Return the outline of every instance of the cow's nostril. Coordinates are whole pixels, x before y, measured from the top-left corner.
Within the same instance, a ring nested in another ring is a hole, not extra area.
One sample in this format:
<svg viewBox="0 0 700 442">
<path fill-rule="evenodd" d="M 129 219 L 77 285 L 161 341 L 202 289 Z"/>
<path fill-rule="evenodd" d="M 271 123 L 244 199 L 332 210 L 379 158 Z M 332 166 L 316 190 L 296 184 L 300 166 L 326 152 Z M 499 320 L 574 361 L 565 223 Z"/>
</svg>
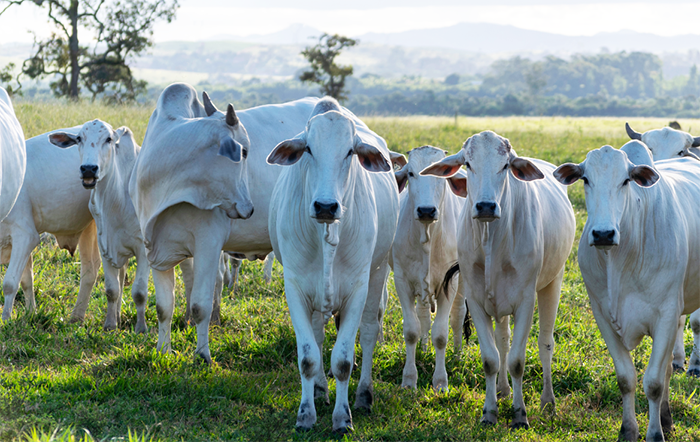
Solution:
<svg viewBox="0 0 700 442">
<path fill-rule="evenodd" d="M 329 203 L 325 203 L 317 201 L 313 203 L 314 210 L 317 218 L 335 218 L 337 214 L 340 205 L 336 202 Z"/>
</svg>

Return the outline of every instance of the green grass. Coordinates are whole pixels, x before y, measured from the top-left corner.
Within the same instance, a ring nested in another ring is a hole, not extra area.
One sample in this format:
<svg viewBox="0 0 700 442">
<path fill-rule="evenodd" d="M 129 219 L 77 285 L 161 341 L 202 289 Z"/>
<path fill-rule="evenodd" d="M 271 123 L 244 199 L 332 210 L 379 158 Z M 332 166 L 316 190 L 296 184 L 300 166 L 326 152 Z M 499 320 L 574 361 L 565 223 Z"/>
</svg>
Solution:
<svg viewBox="0 0 700 442">
<path fill-rule="evenodd" d="M 173 354 L 163 356 L 154 351 L 157 339 L 155 304 L 152 287 L 147 316 L 150 333 L 136 336 L 132 331 L 136 314 L 127 288 L 124 298 L 121 330 L 107 333 L 100 330 L 106 307 L 103 280 L 98 280 L 84 325 L 66 323 L 77 293 L 79 262 L 47 241 L 34 254 L 35 287 L 38 309 L 34 314 L 25 314 L 20 293 L 12 320 L 0 326 L 0 440 L 58 441 L 125 440 L 303 440 L 334 439 L 331 429 L 332 406 L 317 404 L 319 420 L 311 433 L 295 434 L 294 425 L 300 394 L 294 333 L 285 303 L 281 268 L 276 264 L 273 283 L 265 285 L 260 263 L 244 263 L 236 292 L 224 291 L 221 326 L 210 329 L 213 366 L 205 366 L 194 358 L 196 335 L 194 329 L 181 325 L 184 314 L 183 287 L 178 279 L 176 309 L 172 338 Z M 557 409 L 553 414 L 538 411 L 543 377 L 537 351 L 537 313 L 528 345 L 524 390 L 531 430 L 511 432 L 508 428 L 511 400 L 501 400 L 499 424 L 493 429 L 479 426 L 484 394 L 484 380 L 476 337 L 472 336 L 458 361 L 448 348 L 449 394 L 435 394 L 430 387 L 434 365 L 434 350 L 418 353 L 419 388 L 415 391 L 400 389 L 404 357 L 400 306 L 390 278 L 390 301 L 384 324 L 386 342 L 377 348 L 374 359 L 375 403 L 372 414 L 355 413 L 352 440 L 454 440 L 592 441 L 616 439 L 621 420 L 621 401 L 611 358 L 595 325 L 573 248 L 567 267 L 555 332 L 553 375 Z M 368 118 L 369 126 L 385 137 L 391 148 L 402 152 L 427 143 L 455 151 L 470 134 L 489 128 L 509 138 L 518 154 L 542 158 L 557 164 L 567 161 L 581 161 L 587 151 L 607 143 L 619 148 L 626 140 L 622 119 L 516 118 L 460 119 L 457 128 L 451 118 Z M 16 110 L 28 137 L 98 117 L 116 126 L 129 125 L 142 140 L 151 108 L 111 108 L 100 105 L 54 105 L 19 103 Z M 700 440 L 700 381 L 674 374 L 671 384 L 671 406 L 676 428 L 673 440 Z M 636 401 L 641 434 L 646 431 L 648 407 L 640 380 L 651 349 L 647 338 L 632 355 L 639 372 Z M 580 183 L 569 189 L 580 231 L 585 220 L 585 207 Z M 665 120 L 631 120 L 638 131 L 665 125 Z M 327 365 L 336 331 L 329 324 L 324 354 Z M 359 370 L 352 372 L 351 400 L 359 377 Z M 685 334 L 687 354 L 693 345 L 689 329 Z M 699 121 L 682 121 L 683 127 L 700 126 Z M 330 380 L 331 400 L 335 398 L 334 380 Z M 128 276 L 133 279 L 134 263 Z"/>
</svg>

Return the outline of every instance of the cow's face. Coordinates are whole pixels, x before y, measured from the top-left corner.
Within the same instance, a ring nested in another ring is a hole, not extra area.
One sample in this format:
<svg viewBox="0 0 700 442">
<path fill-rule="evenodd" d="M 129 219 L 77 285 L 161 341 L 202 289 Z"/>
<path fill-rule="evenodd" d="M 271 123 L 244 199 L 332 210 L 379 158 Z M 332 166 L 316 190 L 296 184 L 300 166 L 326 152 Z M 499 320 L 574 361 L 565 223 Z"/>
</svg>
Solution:
<svg viewBox="0 0 700 442">
<path fill-rule="evenodd" d="M 431 146 L 423 146 L 409 151 L 409 162 L 395 174 L 400 193 L 408 184 L 409 200 L 413 205 L 412 210 L 414 219 L 426 224 L 430 224 L 438 220 L 440 213 L 440 209 L 445 193 L 445 183 L 441 178 L 420 175 L 421 171 L 430 165 L 440 161 L 445 158 L 445 151 Z M 447 179 L 453 192 L 463 197 L 466 197 L 466 179 L 463 174 L 459 173 Z"/>
<path fill-rule="evenodd" d="M 634 131 L 627 122 L 626 130 L 631 139 L 642 141 L 652 152 L 654 161 L 657 161 L 676 158 L 689 157 L 699 160 L 697 148 L 700 146 L 700 137 L 694 137 L 688 133 L 667 127 L 661 129 L 651 130 L 642 134 Z"/>
<path fill-rule="evenodd" d="M 361 166 L 370 172 L 391 171 L 391 166 L 378 148 L 362 141 L 357 134 L 353 121 L 337 111 L 333 110 L 313 116 L 309 121 L 305 131 L 293 139 L 282 142 L 268 156 L 267 163 L 289 166 L 304 158 L 303 164 L 306 184 L 305 193 L 311 196 L 308 212 L 310 217 L 321 223 L 334 223 L 342 218 L 344 210 L 342 203 L 344 194 L 350 183 L 348 178 L 352 163 L 357 160 Z"/>
<path fill-rule="evenodd" d="M 626 205 L 629 200 L 629 194 L 633 181 L 638 185 L 644 187 L 652 186 L 659 179 L 659 175 L 653 168 L 646 165 L 635 165 L 631 163 L 625 153 L 610 146 L 604 146 L 588 153 L 585 161 L 579 164 L 566 163 L 555 170 L 554 175 L 557 180 L 563 184 L 569 185 L 580 179 L 583 181 L 588 215 L 586 226 L 589 236 L 585 240 L 589 245 L 606 250 L 620 244 L 620 222 Z"/>
<path fill-rule="evenodd" d="M 93 189 L 99 181 L 108 174 L 112 167 L 115 153 L 121 136 L 126 128 L 114 131 L 108 123 L 96 119 L 83 125 L 78 134 L 72 134 L 65 132 L 57 132 L 49 135 L 50 142 L 58 147 L 66 148 L 77 144 L 81 158 L 80 175 L 83 186 L 87 189 Z"/>
<path fill-rule="evenodd" d="M 529 160 L 518 157 L 512 149 L 508 140 L 491 131 L 485 131 L 471 137 L 465 142 L 461 151 L 457 154 L 449 157 L 425 169 L 421 174 L 441 176 L 446 178 L 455 174 L 463 164 L 467 170 L 467 192 L 471 206 L 471 218 L 484 222 L 490 222 L 501 217 L 500 201 L 510 172 L 518 179 L 524 181 L 530 181 L 544 178 L 542 172 Z"/>
</svg>

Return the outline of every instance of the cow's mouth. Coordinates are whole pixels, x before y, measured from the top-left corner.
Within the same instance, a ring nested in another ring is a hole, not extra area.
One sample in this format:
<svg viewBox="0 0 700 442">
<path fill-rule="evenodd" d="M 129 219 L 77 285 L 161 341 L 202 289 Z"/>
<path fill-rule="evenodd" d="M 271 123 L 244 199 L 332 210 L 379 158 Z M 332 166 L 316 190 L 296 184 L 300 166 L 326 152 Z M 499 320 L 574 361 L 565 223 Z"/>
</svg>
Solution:
<svg viewBox="0 0 700 442">
<path fill-rule="evenodd" d="M 97 181 L 97 177 L 83 177 L 82 179 L 82 183 L 83 187 L 87 189 L 91 189 L 95 187 Z"/>
</svg>

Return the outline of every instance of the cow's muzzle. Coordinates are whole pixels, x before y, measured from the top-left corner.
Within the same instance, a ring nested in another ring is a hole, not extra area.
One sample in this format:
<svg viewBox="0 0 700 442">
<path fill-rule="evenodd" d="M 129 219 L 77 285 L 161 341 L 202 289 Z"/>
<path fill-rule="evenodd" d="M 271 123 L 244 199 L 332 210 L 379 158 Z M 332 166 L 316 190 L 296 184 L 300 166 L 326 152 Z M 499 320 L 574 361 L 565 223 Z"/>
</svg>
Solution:
<svg viewBox="0 0 700 442">
<path fill-rule="evenodd" d="M 605 250 L 609 250 L 613 246 L 617 246 L 619 243 L 619 236 L 615 230 L 592 230 L 591 235 L 592 240 L 590 245 L 594 246 L 597 248 L 601 248 Z"/>
<path fill-rule="evenodd" d="M 492 201 L 480 201 L 475 204 L 473 214 L 474 212 L 473 218 L 483 222 L 490 222 L 496 219 L 500 219 L 500 209 L 497 203 Z"/>
<path fill-rule="evenodd" d="M 438 212 L 436 207 L 432 206 L 424 206 L 416 208 L 416 212 L 417 218 L 420 222 L 427 223 L 432 223 L 436 221 Z"/>
<path fill-rule="evenodd" d="M 318 222 L 327 223 L 331 223 L 337 221 L 339 218 L 339 210 L 340 206 L 337 201 L 327 202 L 315 201 L 313 204 L 313 216 Z"/>
<path fill-rule="evenodd" d="M 82 184 L 84 188 L 89 189 L 94 188 L 98 180 L 98 171 L 99 167 L 96 165 L 86 164 L 88 165 L 81 165 L 80 168 Z"/>
</svg>

